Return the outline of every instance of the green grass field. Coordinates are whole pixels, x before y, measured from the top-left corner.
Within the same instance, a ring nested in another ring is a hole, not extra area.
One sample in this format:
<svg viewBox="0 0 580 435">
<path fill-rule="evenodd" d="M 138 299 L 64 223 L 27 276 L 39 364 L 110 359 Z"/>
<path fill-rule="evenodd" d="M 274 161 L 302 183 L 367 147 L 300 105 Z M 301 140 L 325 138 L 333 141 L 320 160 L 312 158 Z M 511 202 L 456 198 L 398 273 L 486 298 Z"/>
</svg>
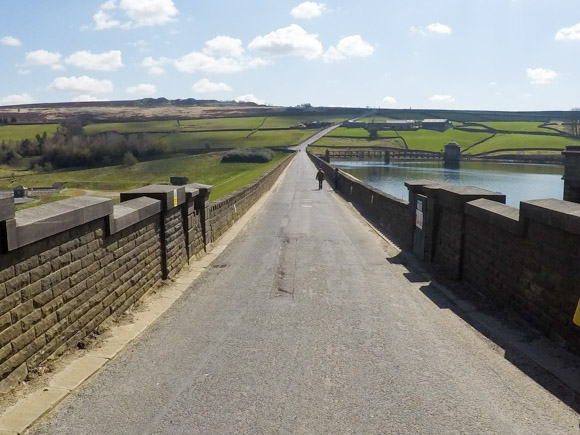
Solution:
<svg viewBox="0 0 580 435">
<path fill-rule="evenodd" d="M 170 131 L 181 132 L 192 132 L 204 130 L 245 129 L 253 130 L 260 126 L 263 128 L 288 128 L 296 125 L 303 121 L 341 121 L 347 118 L 347 115 L 341 116 L 331 115 L 306 115 L 302 116 L 265 117 L 225 118 L 196 119 L 176 121 L 152 121 L 117 123 L 105 123 L 91 124 L 84 127 L 85 134 L 94 134 L 109 131 L 115 131 L 121 133 L 135 133 L 142 132 L 147 133 L 166 132 Z"/>
<path fill-rule="evenodd" d="M 43 202 L 71 197 L 69 190 L 73 189 L 75 197 L 83 193 L 80 189 L 115 192 L 125 191 L 149 184 L 160 183 L 167 183 L 170 177 L 178 175 L 188 177 L 191 182 L 197 182 L 216 186 L 211 195 L 212 200 L 228 194 L 249 183 L 284 159 L 288 154 L 277 151 L 273 160 L 267 164 L 249 163 L 220 163 L 221 155 L 186 156 L 140 163 L 130 167 L 118 166 L 76 171 L 40 174 L 34 174 L 0 180 L 0 189 L 5 190 L 11 189 L 19 185 L 32 186 L 42 186 L 51 185 L 55 182 L 65 182 L 68 189 L 61 194 L 43 198 Z"/>
<path fill-rule="evenodd" d="M 510 131 L 527 132 L 525 131 L 534 132 L 540 131 L 545 132 L 550 132 L 544 128 L 539 127 L 543 123 L 531 122 L 485 122 L 480 124 L 482 124 L 491 128 L 498 130 Z"/>
<path fill-rule="evenodd" d="M 562 149 L 569 145 L 580 145 L 580 139 L 575 139 L 577 140 L 555 136 L 542 136 L 515 134 L 497 134 L 495 137 L 474 147 L 469 150 L 469 154 L 474 154 L 507 148 L 515 149 L 522 148 L 549 148 Z"/>
<path fill-rule="evenodd" d="M 488 133 L 479 133 L 467 132 L 451 129 L 444 132 L 440 132 L 429 130 L 407 131 L 399 132 L 402 137 L 404 137 L 410 149 L 418 149 L 438 152 L 442 151 L 446 144 L 453 141 L 458 143 L 462 150 L 491 135 Z"/>
<path fill-rule="evenodd" d="M 37 133 L 38 134 L 42 135 L 45 131 L 50 138 L 57 130 L 57 124 L 41 124 L 39 125 L 4 125 L 0 126 L 0 141 L 10 141 L 8 140 L 20 141 L 25 139 L 34 140 Z"/>
<path fill-rule="evenodd" d="M 184 149 L 227 148 L 261 147 L 287 145 L 296 145 L 315 133 L 315 131 L 309 130 L 282 130 L 280 131 L 258 131 L 248 137 L 250 132 L 246 131 L 238 131 L 186 133 L 164 134 L 152 133 L 150 138 L 154 141 L 158 140 L 177 150 Z"/>
<path fill-rule="evenodd" d="M 369 133 L 366 129 L 360 128 L 353 128 L 339 127 L 327 135 L 329 137 L 342 136 L 346 136 L 356 138 L 365 138 L 365 139 L 369 137 Z M 398 133 L 395 131 L 386 130 L 378 132 L 379 137 L 388 138 L 398 137 Z"/>
<path fill-rule="evenodd" d="M 330 148 L 337 147 L 365 148 L 370 146 L 383 147 L 405 148 L 403 141 L 401 139 L 393 138 L 378 139 L 373 141 L 369 141 L 365 139 L 357 138 L 342 138 L 324 137 L 315 142 L 314 147 L 326 147 Z"/>
</svg>

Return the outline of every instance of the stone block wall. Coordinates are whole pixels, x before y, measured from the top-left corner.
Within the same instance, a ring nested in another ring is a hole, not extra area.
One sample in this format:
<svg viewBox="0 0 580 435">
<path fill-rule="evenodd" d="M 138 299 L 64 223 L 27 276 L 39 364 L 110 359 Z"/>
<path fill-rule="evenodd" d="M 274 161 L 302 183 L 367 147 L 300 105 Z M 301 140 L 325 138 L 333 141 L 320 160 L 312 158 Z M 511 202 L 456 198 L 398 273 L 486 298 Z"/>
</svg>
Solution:
<svg viewBox="0 0 580 435">
<path fill-rule="evenodd" d="M 531 321 L 551 339 L 580 353 L 580 328 L 572 322 L 580 293 L 580 205 L 558 200 L 540 200 L 523 202 L 520 210 L 503 205 L 490 204 L 486 199 L 470 202 L 466 209 L 464 279 L 472 286 L 489 296 L 501 306 L 509 306 Z"/>
<path fill-rule="evenodd" d="M 188 256 L 186 246 L 183 217 L 181 208 L 177 207 L 165 212 L 163 217 L 165 229 L 165 247 L 167 262 L 167 277 L 172 278 L 182 269 L 184 265 L 188 263 Z"/>
<path fill-rule="evenodd" d="M 161 282 L 159 220 L 150 218 L 111 236 L 106 235 L 105 219 L 101 218 L 17 249 L 7 254 L 0 255 L 0 380 L 4 387 L 9 387 L 24 378 L 30 369 L 37 367 L 51 355 L 59 355 L 74 346 L 114 313 L 124 311 L 152 287 Z"/>
</svg>

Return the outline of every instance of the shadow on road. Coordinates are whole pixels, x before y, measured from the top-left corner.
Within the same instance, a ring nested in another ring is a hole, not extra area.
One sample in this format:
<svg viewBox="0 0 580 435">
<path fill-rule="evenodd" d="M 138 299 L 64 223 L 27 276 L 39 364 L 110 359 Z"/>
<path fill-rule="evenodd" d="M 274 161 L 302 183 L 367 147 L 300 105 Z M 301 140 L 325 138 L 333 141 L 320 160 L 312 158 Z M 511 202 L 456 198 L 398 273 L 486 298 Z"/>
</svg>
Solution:
<svg viewBox="0 0 580 435">
<path fill-rule="evenodd" d="M 574 381 L 569 385 L 566 381 L 569 377 L 576 378 L 580 370 L 580 358 L 551 342 L 516 313 L 508 309 L 500 308 L 484 296 L 463 284 L 445 280 L 435 270 L 427 272 L 419 261 L 408 252 L 402 252 L 386 260 L 390 263 L 402 265 L 408 270 L 403 274 L 409 282 L 416 283 L 426 282 L 419 290 L 439 308 L 451 311 L 489 340 L 504 350 L 504 358 L 560 400 L 577 412 L 580 412 L 580 394 Z M 434 274 L 443 285 L 433 281 L 430 274 Z M 558 366 L 559 374 L 549 370 L 552 366 Z M 558 377 L 563 370 L 566 376 Z"/>
</svg>

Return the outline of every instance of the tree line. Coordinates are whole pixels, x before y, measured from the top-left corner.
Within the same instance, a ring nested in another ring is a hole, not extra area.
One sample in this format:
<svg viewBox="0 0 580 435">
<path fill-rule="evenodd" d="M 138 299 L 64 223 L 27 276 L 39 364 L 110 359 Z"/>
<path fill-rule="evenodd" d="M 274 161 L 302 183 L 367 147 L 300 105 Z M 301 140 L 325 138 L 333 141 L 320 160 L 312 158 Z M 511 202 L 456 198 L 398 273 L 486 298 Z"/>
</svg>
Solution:
<svg viewBox="0 0 580 435">
<path fill-rule="evenodd" d="M 82 123 L 78 118 L 62 121 L 53 137 L 48 137 L 46 133 L 36 135 L 34 140 L 26 139 L 19 141 L 3 141 L 0 145 L 0 163 L 15 166 L 21 164 L 24 158 L 31 169 L 47 171 L 75 167 L 85 167 L 89 168 L 124 164 L 129 165 L 135 164 L 139 160 L 147 160 L 168 154 L 173 150 L 166 145 L 158 141 L 152 141 L 149 136 L 143 133 L 122 134 L 115 132 L 107 132 L 90 135 L 84 133 Z"/>
</svg>

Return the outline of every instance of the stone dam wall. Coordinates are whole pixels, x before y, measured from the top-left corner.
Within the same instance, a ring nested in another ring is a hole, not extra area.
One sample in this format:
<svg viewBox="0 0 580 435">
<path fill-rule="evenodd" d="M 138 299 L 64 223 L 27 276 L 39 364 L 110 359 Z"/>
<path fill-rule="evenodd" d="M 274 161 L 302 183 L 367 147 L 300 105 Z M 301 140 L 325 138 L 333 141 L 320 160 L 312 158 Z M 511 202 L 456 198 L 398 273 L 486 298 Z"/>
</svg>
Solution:
<svg viewBox="0 0 580 435">
<path fill-rule="evenodd" d="M 558 344 L 580 355 L 580 327 L 572 321 L 580 299 L 580 204 L 554 199 L 523 201 L 519 209 L 505 205 L 505 195 L 473 187 L 461 187 L 426 181 L 407 182 L 409 201 L 403 201 L 377 190 L 340 170 L 336 190 L 350 202 L 375 226 L 403 249 L 411 251 L 429 267 L 442 273 L 448 278 L 463 282 L 503 307 L 507 307 L 517 312 Z M 323 169 L 330 183 L 334 184 L 334 168 L 324 161 L 310 154 L 315 165 Z"/>
<path fill-rule="evenodd" d="M 151 290 L 158 287 L 164 280 L 171 279 L 189 262 L 203 254 L 209 244 L 215 241 L 265 192 L 269 189 L 294 156 L 290 154 L 284 161 L 250 184 L 215 202 L 208 201 L 212 186 L 194 183 L 182 186 L 151 185 L 120 194 L 121 204 L 114 205 L 111 199 L 88 197 L 72 198 L 16 212 L 12 197 L 0 198 L 0 392 L 8 391 L 49 358 L 58 356 L 75 346 L 113 315 L 122 313 Z"/>
</svg>

